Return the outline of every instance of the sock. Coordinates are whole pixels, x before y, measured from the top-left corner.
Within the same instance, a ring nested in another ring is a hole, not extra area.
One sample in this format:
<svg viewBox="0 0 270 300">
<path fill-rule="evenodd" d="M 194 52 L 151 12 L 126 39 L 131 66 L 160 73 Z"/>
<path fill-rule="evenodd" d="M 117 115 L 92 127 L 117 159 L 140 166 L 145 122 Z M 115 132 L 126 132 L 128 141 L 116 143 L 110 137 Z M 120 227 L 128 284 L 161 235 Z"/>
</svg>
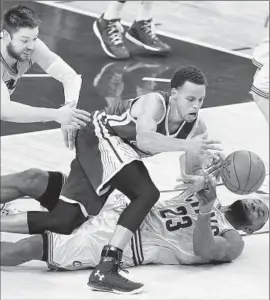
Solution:
<svg viewBox="0 0 270 300">
<path fill-rule="evenodd" d="M 151 15 L 152 9 L 153 1 L 142 1 L 139 8 L 136 18 L 136 21 L 148 20 L 152 18 L 152 13 Z"/>
<path fill-rule="evenodd" d="M 133 235 L 133 232 L 126 228 L 120 225 L 117 225 L 109 244 L 110 245 L 122 250 L 126 247 L 128 243 L 131 239 Z"/>
<path fill-rule="evenodd" d="M 103 16 L 104 19 L 109 20 L 116 19 L 120 19 L 120 14 L 124 6 L 125 2 L 114 1 L 110 1 L 108 6 Z"/>
</svg>

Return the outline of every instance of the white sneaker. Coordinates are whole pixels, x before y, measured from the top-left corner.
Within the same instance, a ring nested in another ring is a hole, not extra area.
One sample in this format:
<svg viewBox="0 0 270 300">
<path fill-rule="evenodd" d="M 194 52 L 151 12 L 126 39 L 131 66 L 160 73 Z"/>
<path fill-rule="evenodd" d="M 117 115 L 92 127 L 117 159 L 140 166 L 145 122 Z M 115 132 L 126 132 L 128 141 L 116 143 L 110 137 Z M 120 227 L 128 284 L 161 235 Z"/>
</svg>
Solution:
<svg viewBox="0 0 270 300">
<path fill-rule="evenodd" d="M 4 203 L 6 204 L 1 204 L 1 216 L 4 216 L 17 214 L 23 212 L 21 211 L 15 207 L 15 205 L 11 203 Z"/>
</svg>

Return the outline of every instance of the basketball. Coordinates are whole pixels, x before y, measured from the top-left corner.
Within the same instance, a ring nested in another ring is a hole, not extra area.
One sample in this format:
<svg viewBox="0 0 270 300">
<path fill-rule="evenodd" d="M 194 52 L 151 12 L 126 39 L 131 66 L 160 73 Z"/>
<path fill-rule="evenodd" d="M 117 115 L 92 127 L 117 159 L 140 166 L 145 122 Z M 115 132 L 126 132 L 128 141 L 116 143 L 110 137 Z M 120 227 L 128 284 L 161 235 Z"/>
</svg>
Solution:
<svg viewBox="0 0 270 300">
<path fill-rule="evenodd" d="M 266 173 L 265 166 L 261 158 L 256 154 L 250 151 L 244 150 L 239 150 L 241 151 L 236 151 L 230 154 L 225 160 L 221 170 L 221 177 L 223 182 L 227 189 L 234 193 L 241 195 L 249 194 L 258 190 L 261 186 L 265 178 Z"/>
</svg>

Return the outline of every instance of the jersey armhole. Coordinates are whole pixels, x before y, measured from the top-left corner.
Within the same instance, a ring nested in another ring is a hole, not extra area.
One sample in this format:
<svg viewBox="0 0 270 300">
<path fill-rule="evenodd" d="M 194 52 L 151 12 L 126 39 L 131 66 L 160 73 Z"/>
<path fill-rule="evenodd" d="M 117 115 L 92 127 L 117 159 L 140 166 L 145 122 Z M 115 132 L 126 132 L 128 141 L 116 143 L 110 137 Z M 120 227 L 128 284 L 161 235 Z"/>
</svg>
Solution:
<svg viewBox="0 0 270 300">
<path fill-rule="evenodd" d="M 157 92 L 153 93 L 156 94 L 159 98 L 159 99 L 162 103 L 164 111 L 163 112 L 162 116 L 158 122 L 156 123 L 159 124 L 160 124 L 165 117 L 166 115 L 166 106 L 164 97 L 159 93 Z"/>
</svg>

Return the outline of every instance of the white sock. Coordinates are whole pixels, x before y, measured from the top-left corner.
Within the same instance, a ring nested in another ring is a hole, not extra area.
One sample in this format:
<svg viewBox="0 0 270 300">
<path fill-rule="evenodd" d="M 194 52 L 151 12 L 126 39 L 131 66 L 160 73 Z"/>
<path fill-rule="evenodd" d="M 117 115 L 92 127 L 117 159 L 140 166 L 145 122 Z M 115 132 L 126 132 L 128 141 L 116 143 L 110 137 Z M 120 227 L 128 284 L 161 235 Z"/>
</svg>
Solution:
<svg viewBox="0 0 270 300">
<path fill-rule="evenodd" d="M 120 225 L 117 225 L 112 237 L 109 243 L 109 245 L 111 245 L 118 248 L 123 250 L 127 245 L 131 239 L 133 235 L 133 233 L 128 229 Z"/>
<path fill-rule="evenodd" d="M 104 14 L 103 18 L 107 20 L 118 19 L 120 18 L 120 14 L 123 8 L 125 3 L 123 3 L 116 1 L 110 1 L 108 6 Z"/>
<path fill-rule="evenodd" d="M 152 13 L 151 15 L 152 10 L 152 6 L 154 1 L 141 1 L 141 3 L 137 14 L 136 21 L 148 20 L 152 18 Z"/>
</svg>

